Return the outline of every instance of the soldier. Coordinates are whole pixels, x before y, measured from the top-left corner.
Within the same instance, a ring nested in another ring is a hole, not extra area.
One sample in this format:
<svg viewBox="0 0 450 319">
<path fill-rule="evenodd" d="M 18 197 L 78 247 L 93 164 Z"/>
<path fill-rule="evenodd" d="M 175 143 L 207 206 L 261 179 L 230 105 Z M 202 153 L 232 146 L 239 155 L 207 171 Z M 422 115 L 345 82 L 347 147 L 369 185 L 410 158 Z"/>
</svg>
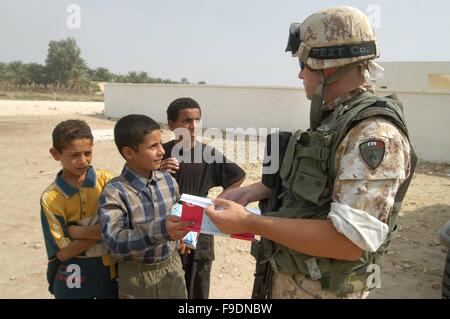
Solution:
<svg viewBox="0 0 450 319">
<path fill-rule="evenodd" d="M 281 207 L 263 216 L 248 214 L 243 207 L 249 203 L 280 195 L 263 177 L 262 182 L 228 191 L 205 211 L 223 232 L 230 233 L 251 232 L 262 236 L 258 264 L 270 264 L 272 276 L 265 276 L 264 291 L 256 294 L 259 298 L 366 298 L 369 291 L 380 285 L 379 262 L 380 256 L 387 251 L 395 226 L 399 210 L 414 171 L 416 157 L 410 144 L 401 104 L 395 97 L 377 98 L 370 77 L 378 69 L 373 60 L 379 56 L 379 50 L 373 30 L 367 17 L 358 9 L 345 6 L 337 6 L 314 13 L 301 24 L 291 24 L 287 51 L 299 58 L 301 70 L 298 77 L 303 80 L 306 96 L 311 100 L 310 130 L 292 133 L 286 148 L 279 174 L 282 181 Z M 224 210 L 219 213 L 217 206 Z"/>
</svg>

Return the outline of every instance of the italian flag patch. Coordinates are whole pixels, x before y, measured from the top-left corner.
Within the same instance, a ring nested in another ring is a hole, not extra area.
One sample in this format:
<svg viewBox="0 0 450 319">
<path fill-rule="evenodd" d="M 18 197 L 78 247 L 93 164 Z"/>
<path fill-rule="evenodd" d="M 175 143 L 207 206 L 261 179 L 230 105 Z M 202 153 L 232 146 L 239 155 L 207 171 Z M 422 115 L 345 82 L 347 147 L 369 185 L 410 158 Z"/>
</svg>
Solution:
<svg viewBox="0 0 450 319">
<path fill-rule="evenodd" d="M 380 165 L 384 158 L 385 154 L 385 142 L 378 140 L 371 140 L 360 144 L 359 148 L 361 156 L 364 161 L 367 165 L 373 169 L 376 169 Z"/>
</svg>

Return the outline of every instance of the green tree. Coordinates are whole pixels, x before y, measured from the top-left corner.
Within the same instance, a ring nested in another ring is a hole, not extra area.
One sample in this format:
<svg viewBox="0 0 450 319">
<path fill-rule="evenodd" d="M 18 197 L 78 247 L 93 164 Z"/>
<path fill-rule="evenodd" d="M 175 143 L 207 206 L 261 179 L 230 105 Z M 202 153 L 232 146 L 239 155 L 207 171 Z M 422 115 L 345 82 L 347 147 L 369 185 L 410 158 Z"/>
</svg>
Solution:
<svg viewBox="0 0 450 319">
<path fill-rule="evenodd" d="M 166 84 L 179 84 L 179 82 L 170 80 L 171 79 L 165 79 L 161 81 L 161 83 Z"/>
<path fill-rule="evenodd" d="M 6 64 L 2 62 L 0 62 L 0 81 L 5 81 L 7 80 L 6 69 Z"/>
<path fill-rule="evenodd" d="M 28 83 L 29 82 L 26 65 L 24 64 L 20 61 L 15 61 L 6 65 L 6 80 L 10 83 L 17 86 L 18 85 L 23 85 Z"/>
<path fill-rule="evenodd" d="M 123 83 L 127 82 L 125 80 L 125 76 L 121 74 L 114 74 L 113 77 L 113 82 L 119 83 Z"/>
<path fill-rule="evenodd" d="M 152 83 L 152 78 L 146 73 L 148 72 L 142 72 L 131 71 L 125 76 L 124 81 L 124 82 L 129 83 Z"/>
<path fill-rule="evenodd" d="M 28 63 L 30 64 L 26 64 L 26 67 L 27 77 L 30 82 L 30 83 L 39 84 L 37 85 L 47 84 L 46 74 L 46 70 L 45 66 L 42 65 L 37 63 Z"/>
<path fill-rule="evenodd" d="M 137 83 L 152 83 L 152 79 L 153 80 L 147 73 L 148 72 L 145 72 L 141 71 L 140 73 L 139 71 L 138 78 L 139 82 Z"/>
<path fill-rule="evenodd" d="M 79 83 L 80 79 L 87 77 L 87 67 L 85 62 L 81 57 L 81 50 L 77 45 L 75 39 L 71 38 L 58 41 L 50 41 L 48 51 L 46 62 L 46 69 L 49 82 L 64 85 L 69 85 L 69 83 Z"/>
<path fill-rule="evenodd" d="M 138 77 L 138 73 L 135 71 L 131 71 L 126 74 L 124 78 L 124 82 L 129 83 L 139 83 Z"/>
<path fill-rule="evenodd" d="M 88 74 L 86 70 L 82 68 L 74 68 L 70 74 L 69 80 L 66 84 L 71 88 L 79 91 L 90 88 L 90 80 Z"/>
<path fill-rule="evenodd" d="M 92 81 L 101 82 L 110 82 L 113 80 L 114 76 L 107 68 L 101 67 L 99 67 L 94 70 L 91 70 L 92 73 L 90 74 L 91 78 Z"/>
</svg>

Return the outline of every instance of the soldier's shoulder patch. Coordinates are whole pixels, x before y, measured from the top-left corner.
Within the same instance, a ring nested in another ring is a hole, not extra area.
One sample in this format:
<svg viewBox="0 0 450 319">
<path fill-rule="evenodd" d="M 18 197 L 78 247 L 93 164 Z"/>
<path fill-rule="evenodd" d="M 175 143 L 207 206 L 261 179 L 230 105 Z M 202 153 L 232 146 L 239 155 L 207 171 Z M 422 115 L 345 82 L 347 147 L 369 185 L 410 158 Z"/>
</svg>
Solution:
<svg viewBox="0 0 450 319">
<path fill-rule="evenodd" d="M 373 139 L 360 144 L 359 147 L 360 153 L 362 158 L 367 165 L 373 169 L 376 169 L 380 165 L 384 158 L 385 154 L 385 143 L 382 141 Z"/>
</svg>

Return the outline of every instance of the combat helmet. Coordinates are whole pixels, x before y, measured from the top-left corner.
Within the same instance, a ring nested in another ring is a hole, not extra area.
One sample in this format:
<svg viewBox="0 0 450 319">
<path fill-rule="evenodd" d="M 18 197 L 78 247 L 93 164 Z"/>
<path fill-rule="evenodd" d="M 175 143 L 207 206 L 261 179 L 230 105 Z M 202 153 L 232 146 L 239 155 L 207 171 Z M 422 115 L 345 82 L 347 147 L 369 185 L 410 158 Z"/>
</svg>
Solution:
<svg viewBox="0 0 450 319">
<path fill-rule="evenodd" d="M 335 6 L 315 13 L 305 19 L 303 23 L 294 23 L 290 25 L 288 45 L 285 52 L 291 52 L 294 57 L 298 57 L 303 64 L 314 70 L 319 70 L 338 67 L 337 71 L 329 78 L 324 79 L 322 72 L 318 72 L 321 77 L 321 82 L 312 98 L 311 109 L 311 128 L 316 129 L 320 122 L 320 111 L 323 101 L 323 90 L 325 86 L 339 79 L 354 67 L 379 56 L 379 50 L 373 28 L 367 16 L 358 9 L 347 6 Z"/>
</svg>

